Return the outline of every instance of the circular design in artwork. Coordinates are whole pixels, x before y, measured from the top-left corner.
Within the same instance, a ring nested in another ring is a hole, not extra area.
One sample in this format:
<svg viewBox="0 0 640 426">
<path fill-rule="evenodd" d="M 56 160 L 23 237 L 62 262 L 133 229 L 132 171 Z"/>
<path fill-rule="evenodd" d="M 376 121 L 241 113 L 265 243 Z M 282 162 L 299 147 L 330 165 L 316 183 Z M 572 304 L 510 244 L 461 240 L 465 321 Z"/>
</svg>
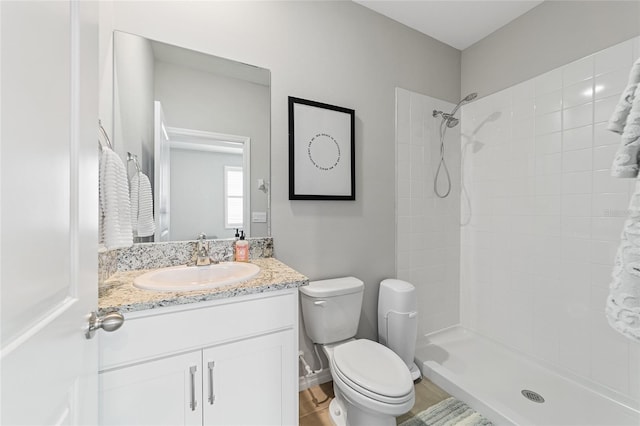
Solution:
<svg viewBox="0 0 640 426">
<path fill-rule="evenodd" d="M 326 133 L 320 133 L 312 137 L 308 144 L 307 150 L 310 161 L 318 170 L 327 171 L 334 169 L 339 163 L 341 159 L 341 153 L 339 144 L 332 136 Z"/>
</svg>

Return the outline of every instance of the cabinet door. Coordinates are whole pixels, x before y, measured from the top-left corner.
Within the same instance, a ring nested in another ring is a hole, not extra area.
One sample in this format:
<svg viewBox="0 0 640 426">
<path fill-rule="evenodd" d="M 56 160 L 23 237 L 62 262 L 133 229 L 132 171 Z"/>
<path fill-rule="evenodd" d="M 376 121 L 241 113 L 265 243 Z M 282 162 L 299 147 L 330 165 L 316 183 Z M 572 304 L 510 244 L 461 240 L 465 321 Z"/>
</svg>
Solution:
<svg viewBox="0 0 640 426">
<path fill-rule="evenodd" d="M 204 425 L 270 425 L 295 424 L 297 420 L 297 390 L 295 354 L 293 331 L 287 330 L 276 333 L 210 348 L 203 351 L 204 386 Z"/>
<path fill-rule="evenodd" d="M 202 383 L 201 350 L 189 353 L 148 362 L 132 366 L 100 373 L 100 425 L 172 425 L 202 425 Z"/>
</svg>

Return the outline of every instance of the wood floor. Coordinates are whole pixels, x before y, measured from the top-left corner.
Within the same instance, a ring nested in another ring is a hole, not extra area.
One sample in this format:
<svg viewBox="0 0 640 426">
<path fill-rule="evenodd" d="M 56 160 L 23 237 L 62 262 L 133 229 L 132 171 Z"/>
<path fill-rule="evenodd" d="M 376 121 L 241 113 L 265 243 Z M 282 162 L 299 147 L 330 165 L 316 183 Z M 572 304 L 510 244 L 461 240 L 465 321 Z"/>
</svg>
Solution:
<svg viewBox="0 0 640 426">
<path fill-rule="evenodd" d="M 333 385 L 331 381 L 299 392 L 299 426 L 332 426 L 328 409 L 329 403 L 333 396 Z M 431 382 L 427 379 L 423 377 L 422 381 L 415 385 L 415 389 L 416 401 L 411 411 L 403 416 L 397 418 L 397 422 L 400 423 L 431 406 L 449 397 L 447 393 Z"/>
</svg>

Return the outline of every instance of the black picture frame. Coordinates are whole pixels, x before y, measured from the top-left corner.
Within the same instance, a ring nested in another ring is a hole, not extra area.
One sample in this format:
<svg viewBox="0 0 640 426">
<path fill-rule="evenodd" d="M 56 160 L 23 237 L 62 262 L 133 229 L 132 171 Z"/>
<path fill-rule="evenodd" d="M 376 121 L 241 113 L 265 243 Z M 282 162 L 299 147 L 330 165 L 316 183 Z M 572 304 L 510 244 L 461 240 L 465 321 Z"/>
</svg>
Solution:
<svg viewBox="0 0 640 426">
<path fill-rule="evenodd" d="M 355 200 L 355 110 L 290 96 L 288 100 L 289 126 L 289 200 Z"/>
</svg>

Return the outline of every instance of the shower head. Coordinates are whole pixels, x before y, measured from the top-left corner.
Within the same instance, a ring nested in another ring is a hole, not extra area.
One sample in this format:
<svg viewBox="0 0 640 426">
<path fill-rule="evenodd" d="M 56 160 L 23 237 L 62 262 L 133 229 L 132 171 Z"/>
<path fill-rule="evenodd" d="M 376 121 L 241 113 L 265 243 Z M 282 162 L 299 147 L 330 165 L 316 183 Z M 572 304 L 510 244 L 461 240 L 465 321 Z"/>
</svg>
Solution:
<svg viewBox="0 0 640 426">
<path fill-rule="evenodd" d="M 461 102 L 470 102 L 476 98 L 478 94 L 474 92 L 466 96 Z"/>
<path fill-rule="evenodd" d="M 432 112 L 433 117 L 436 117 L 441 116 L 443 120 L 447 127 L 452 128 L 456 126 L 459 122 L 460 121 L 451 114 L 442 112 L 442 111 L 437 110 L 433 110 L 433 114 Z"/>
<path fill-rule="evenodd" d="M 446 121 L 446 123 L 447 127 L 452 128 L 459 124 L 459 119 L 458 119 L 454 117 L 449 117 Z"/>
<path fill-rule="evenodd" d="M 453 111 L 449 114 L 453 116 L 462 105 L 469 102 L 473 101 L 478 96 L 476 92 L 472 93 L 471 93 L 465 97 L 455 106 L 453 110 Z"/>
<path fill-rule="evenodd" d="M 472 101 L 478 96 L 475 92 L 468 95 L 461 100 L 454 108 L 451 113 L 445 113 L 442 111 L 437 110 L 433 110 L 433 117 L 441 116 L 447 127 L 452 128 L 459 124 L 459 119 L 455 118 L 454 116 L 458 109 L 464 104 Z"/>
</svg>

